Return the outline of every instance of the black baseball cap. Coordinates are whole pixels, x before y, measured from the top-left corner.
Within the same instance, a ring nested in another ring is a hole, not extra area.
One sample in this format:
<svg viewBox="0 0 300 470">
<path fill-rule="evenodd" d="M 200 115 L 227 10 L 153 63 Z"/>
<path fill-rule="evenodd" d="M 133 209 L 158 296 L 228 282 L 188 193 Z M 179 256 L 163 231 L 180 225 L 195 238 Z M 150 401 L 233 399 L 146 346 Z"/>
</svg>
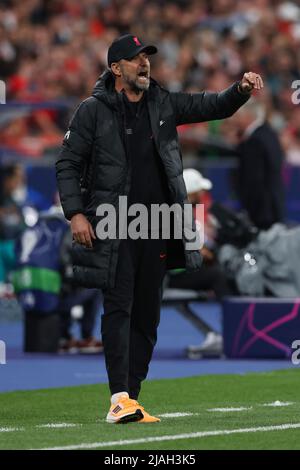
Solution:
<svg viewBox="0 0 300 470">
<path fill-rule="evenodd" d="M 137 55 L 141 52 L 145 52 L 150 55 L 157 53 L 157 48 L 153 45 L 147 45 L 143 44 L 138 37 L 131 34 L 127 34 L 122 36 L 115 39 L 109 48 L 107 58 L 109 68 L 113 62 L 117 62 L 122 59 L 131 59 Z"/>
</svg>

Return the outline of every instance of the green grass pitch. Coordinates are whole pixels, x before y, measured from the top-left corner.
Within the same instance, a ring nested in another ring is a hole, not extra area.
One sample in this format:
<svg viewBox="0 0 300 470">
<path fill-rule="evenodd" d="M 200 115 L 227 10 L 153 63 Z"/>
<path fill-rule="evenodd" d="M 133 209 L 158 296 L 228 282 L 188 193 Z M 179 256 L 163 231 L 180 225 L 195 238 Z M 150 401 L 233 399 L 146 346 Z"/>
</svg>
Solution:
<svg viewBox="0 0 300 470">
<path fill-rule="evenodd" d="M 141 449 L 154 450 L 243 449 L 300 449 L 300 420 L 299 405 L 300 369 L 255 374 L 203 376 L 180 379 L 149 381 L 143 385 L 140 401 L 148 412 L 155 415 L 170 413 L 190 413 L 190 416 L 170 417 L 162 417 L 160 423 L 150 424 L 131 423 L 124 425 L 113 425 L 105 423 L 105 418 L 109 405 L 109 393 L 107 385 L 98 385 L 4 393 L 0 395 L 0 449 L 34 449 L 65 447 L 102 449 L 135 450 Z M 214 408 L 247 408 L 239 411 L 208 411 Z M 263 406 L 277 401 L 290 403 L 286 406 Z M 43 427 L 52 424 L 70 427 Z M 288 425 L 284 430 L 278 427 L 282 425 Z M 225 435 L 224 430 L 231 431 Z"/>
</svg>

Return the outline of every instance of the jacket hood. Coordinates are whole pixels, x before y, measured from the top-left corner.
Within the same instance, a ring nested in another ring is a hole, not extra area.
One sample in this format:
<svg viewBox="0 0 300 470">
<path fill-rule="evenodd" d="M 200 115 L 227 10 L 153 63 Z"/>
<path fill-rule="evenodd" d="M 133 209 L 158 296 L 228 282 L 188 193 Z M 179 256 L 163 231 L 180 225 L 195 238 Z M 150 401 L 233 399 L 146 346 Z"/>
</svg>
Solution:
<svg viewBox="0 0 300 470">
<path fill-rule="evenodd" d="M 104 102 L 108 105 L 113 108 L 117 107 L 117 94 L 115 90 L 115 80 L 113 75 L 110 70 L 105 70 L 102 74 L 98 79 L 91 95 Z"/>
</svg>

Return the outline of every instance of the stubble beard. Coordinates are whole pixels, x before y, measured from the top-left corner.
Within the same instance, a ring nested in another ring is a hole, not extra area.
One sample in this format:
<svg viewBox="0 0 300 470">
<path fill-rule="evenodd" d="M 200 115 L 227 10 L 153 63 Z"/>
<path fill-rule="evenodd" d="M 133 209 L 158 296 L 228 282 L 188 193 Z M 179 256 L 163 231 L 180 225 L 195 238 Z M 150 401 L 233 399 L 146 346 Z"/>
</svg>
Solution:
<svg viewBox="0 0 300 470">
<path fill-rule="evenodd" d="M 122 71 L 123 75 L 123 81 L 130 87 L 131 91 L 138 95 L 143 91 L 147 91 L 149 88 L 150 84 L 150 80 L 148 77 L 147 80 L 145 83 L 140 83 L 137 77 L 135 80 L 131 78 L 125 73 L 124 75 L 124 71 Z"/>
</svg>

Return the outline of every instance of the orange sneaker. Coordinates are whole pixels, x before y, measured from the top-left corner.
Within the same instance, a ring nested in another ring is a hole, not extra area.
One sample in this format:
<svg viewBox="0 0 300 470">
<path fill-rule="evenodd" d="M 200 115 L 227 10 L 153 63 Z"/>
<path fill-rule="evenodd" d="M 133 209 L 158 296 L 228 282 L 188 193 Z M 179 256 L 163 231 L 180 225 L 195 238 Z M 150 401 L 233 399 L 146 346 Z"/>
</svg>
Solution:
<svg viewBox="0 0 300 470">
<path fill-rule="evenodd" d="M 106 418 L 106 422 L 114 424 L 115 423 L 124 423 L 138 421 L 144 418 L 140 407 L 135 400 L 130 399 L 127 393 L 124 393 L 124 395 L 121 395 L 117 403 L 111 405 L 109 412 Z"/>
<path fill-rule="evenodd" d="M 149 423 L 160 422 L 161 420 L 159 418 L 152 416 L 148 413 L 145 411 L 144 407 L 142 407 L 137 401 L 136 403 L 141 411 L 143 415 L 143 418 L 137 422 L 142 423 Z"/>
</svg>

